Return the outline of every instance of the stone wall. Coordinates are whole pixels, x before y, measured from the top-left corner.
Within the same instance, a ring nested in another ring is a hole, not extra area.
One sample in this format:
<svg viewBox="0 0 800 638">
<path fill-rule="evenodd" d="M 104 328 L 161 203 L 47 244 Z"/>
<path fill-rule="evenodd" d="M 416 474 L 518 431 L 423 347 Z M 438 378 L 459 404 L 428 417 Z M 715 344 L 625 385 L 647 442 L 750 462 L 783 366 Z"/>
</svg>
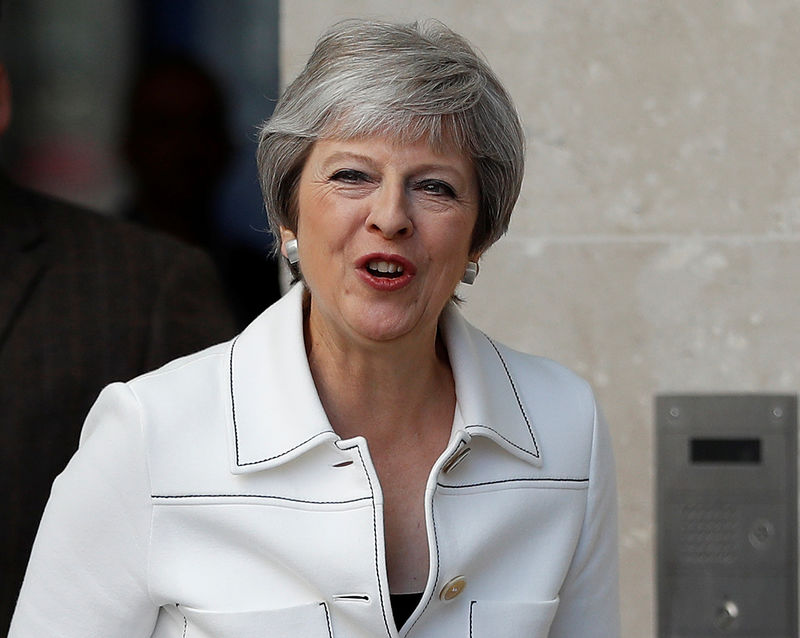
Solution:
<svg viewBox="0 0 800 638">
<path fill-rule="evenodd" d="M 727 2 L 603 0 L 561 2 L 461 0 L 418 1 L 294 0 L 282 3 L 282 77 L 293 77 L 307 58 L 320 31 L 341 17 L 438 18 L 470 39 L 485 55 L 512 93 L 522 116 L 529 143 L 526 179 L 509 235 L 486 254 L 478 282 L 467 292 L 466 314 L 488 333 L 523 351 L 554 357 L 591 380 L 612 426 L 619 473 L 623 636 L 639 638 L 655 634 L 653 395 L 670 392 L 797 392 L 800 385 L 800 132 L 800 36 L 800 4 L 794 0 L 731 0 Z"/>
</svg>

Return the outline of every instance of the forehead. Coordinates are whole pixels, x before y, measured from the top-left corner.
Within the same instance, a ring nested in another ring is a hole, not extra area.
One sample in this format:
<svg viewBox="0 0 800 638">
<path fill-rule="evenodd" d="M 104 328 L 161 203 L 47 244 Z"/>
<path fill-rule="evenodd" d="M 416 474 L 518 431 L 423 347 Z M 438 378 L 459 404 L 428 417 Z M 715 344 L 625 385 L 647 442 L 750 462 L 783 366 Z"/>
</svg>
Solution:
<svg viewBox="0 0 800 638">
<path fill-rule="evenodd" d="M 471 175 L 473 174 L 473 165 L 471 157 L 453 144 L 433 144 L 429 139 L 423 138 L 410 141 L 398 135 L 378 135 L 357 137 L 327 137 L 317 140 L 312 147 L 308 162 L 331 161 L 337 159 L 354 158 L 378 164 L 389 163 L 397 163 L 442 166 Z"/>
</svg>

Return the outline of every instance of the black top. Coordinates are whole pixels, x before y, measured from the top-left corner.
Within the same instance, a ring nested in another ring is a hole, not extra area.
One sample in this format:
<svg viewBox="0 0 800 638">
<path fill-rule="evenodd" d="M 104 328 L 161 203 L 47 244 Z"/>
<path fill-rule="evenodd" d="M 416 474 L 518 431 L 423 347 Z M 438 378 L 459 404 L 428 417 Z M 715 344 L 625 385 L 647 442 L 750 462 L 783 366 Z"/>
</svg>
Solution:
<svg viewBox="0 0 800 638">
<path fill-rule="evenodd" d="M 395 622 L 398 630 L 399 630 L 417 607 L 422 597 L 422 592 L 418 593 L 398 594 L 390 594 L 390 599 Z"/>
</svg>

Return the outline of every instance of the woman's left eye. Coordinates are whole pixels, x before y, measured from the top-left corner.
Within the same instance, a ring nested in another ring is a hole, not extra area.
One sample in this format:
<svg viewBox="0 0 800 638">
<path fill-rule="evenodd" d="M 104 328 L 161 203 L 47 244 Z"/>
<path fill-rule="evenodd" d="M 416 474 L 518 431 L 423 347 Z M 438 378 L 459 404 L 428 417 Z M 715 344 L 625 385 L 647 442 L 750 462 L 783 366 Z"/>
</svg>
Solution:
<svg viewBox="0 0 800 638">
<path fill-rule="evenodd" d="M 419 187 L 423 192 L 434 195 L 455 198 L 455 192 L 453 188 L 445 182 L 438 180 L 427 180 L 420 182 Z"/>
</svg>

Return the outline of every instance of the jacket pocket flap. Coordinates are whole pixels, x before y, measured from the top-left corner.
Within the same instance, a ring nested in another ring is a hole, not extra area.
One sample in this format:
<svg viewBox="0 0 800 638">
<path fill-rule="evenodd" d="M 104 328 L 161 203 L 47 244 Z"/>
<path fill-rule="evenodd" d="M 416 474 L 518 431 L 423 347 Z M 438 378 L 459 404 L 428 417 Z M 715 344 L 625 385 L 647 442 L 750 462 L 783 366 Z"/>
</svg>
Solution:
<svg viewBox="0 0 800 638">
<path fill-rule="evenodd" d="M 208 611 L 189 607 L 179 606 L 178 611 L 183 614 L 185 623 L 184 638 L 264 638 L 268 636 L 303 636 L 309 638 L 332 638 L 327 607 L 325 603 L 310 603 L 292 607 L 267 610 L 231 612 Z"/>
<path fill-rule="evenodd" d="M 554 618 L 559 602 L 558 598 L 553 600 L 540 602 L 478 601 L 472 601 L 470 607 L 470 635 L 474 638 L 517 638 L 521 636 L 528 638 L 546 638 L 551 624 Z"/>
</svg>

